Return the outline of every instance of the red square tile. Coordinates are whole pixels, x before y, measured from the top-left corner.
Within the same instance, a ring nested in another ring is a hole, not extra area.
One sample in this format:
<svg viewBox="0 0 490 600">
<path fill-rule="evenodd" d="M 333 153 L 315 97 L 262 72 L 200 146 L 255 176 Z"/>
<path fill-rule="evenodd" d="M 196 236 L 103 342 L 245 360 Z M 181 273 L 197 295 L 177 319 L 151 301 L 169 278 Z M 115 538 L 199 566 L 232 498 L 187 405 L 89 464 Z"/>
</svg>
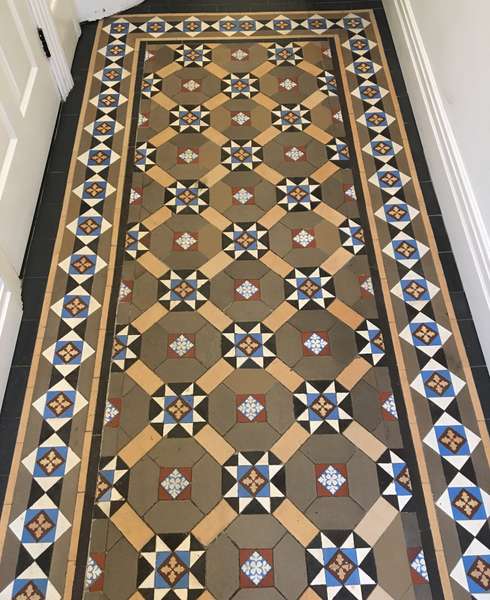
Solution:
<svg viewBox="0 0 490 600">
<path fill-rule="evenodd" d="M 240 549 L 239 553 L 240 575 L 240 588 L 265 588 L 274 586 L 273 563 L 273 549 Z"/>
<path fill-rule="evenodd" d="M 369 299 L 373 298 L 374 294 L 373 290 L 372 279 L 369 274 L 363 274 L 358 277 L 360 288 L 361 297 L 365 299 Z"/>
<path fill-rule="evenodd" d="M 160 469 L 158 493 L 158 498 L 165 501 L 180 500 L 188 500 L 191 498 L 192 476 L 192 467 L 163 467 Z"/>
<path fill-rule="evenodd" d="M 398 416 L 395 401 L 394 396 L 392 391 L 382 391 L 379 395 L 379 399 L 381 412 L 383 420 L 388 421 L 394 421 L 398 420 Z"/>
<path fill-rule="evenodd" d="M 306 161 L 307 156 L 306 155 L 306 147 L 303 145 L 293 146 L 284 146 L 284 159 L 286 162 L 290 162 L 294 163 Z"/>
<path fill-rule="evenodd" d="M 234 279 L 234 297 L 235 301 L 260 300 L 260 281 L 257 279 Z"/>
<path fill-rule="evenodd" d="M 347 469 L 345 464 L 334 463 L 336 464 L 315 464 L 315 475 L 317 495 L 319 496 L 330 497 L 334 496 L 339 497 L 344 497 L 349 495 Z"/>
<path fill-rule="evenodd" d="M 134 206 L 141 205 L 143 201 L 143 188 L 138 186 L 133 186 L 130 193 L 130 197 L 129 201 L 130 205 Z"/>
<path fill-rule="evenodd" d="M 230 51 L 230 57 L 231 61 L 241 63 L 239 62 L 244 62 L 248 60 L 249 56 L 249 50 L 246 48 L 241 47 L 237 48 L 232 48 Z"/>
<path fill-rule="evenodd" d="M 132 294 L 134 281 L 125 279 L 121 281 L 119 295 L 119 303 L 130 303 L 132 300 Z"/>
<path fill-rule="evenodd" d="M 245 126 L 250 126 L 252 121 L 251 120 L 251 115 L 250 111 L 244 111 L 231 111 L 230 119 L 231 119 L 230 126 L 238 126 L 240 127 Z"/>
<path fill-rule="evenodd" d="M 357 200 L 356 192 L 353 184 L 349 183 L 344 183 L 343 186 L 343 191 L 345 200 L 348 202 Z"/>
<path fill-rule="evenodd" d="M 139 115 L 139 120 L 138 124 L 139 128 L 148 128 L 150 124 L 150 113 L 148 112 L 141 112 Z"/>
<path fill-rule="evenodd" d="M 315 235 L 313 227 L 310 229 L 291 229 L 292 245 L 293 248 L 312 248 L 316 247 Z"/>
<path fill-rule="evenodd" d="M 238 423 L 266 422 L 267 418 L 266 407 L 266 398 L 264 394 L 249 393 L 251 394 L 240 394 L 236 395 L 236 419 Z"/>
<path fill-rule="evenodd" d="M 107 399 L 105 412 L 104 423 L 106 427 L 115 428 L 119 427 L 120 421 L 120 417 L 122 405 L 122 398 L 110 398 Z"/>
<path fill-rule="evenodd" d="M 168 341 L 168 350 L 167 354 L 168 358 L 195 358 L 195 334 L 181 333 L 179 334 L 169 334 Z"/>
<path fill-rule="evenodd" d="M 278 92 L 298 92 L 299 88 L 298 78 L 294 76 L 281 76 L 277 78 L 278 80 Z"/>
<path fill-rule="evenodd" d="M 329 341 L 327 332 L 323 331 L 317 331 L 315 332 L 302 332 L 302 344 L 304 356 L 327 356 L 331 354 Z"/>
<path fill-rule="evenodd" d="M 255 204 L 254 187 L 231 187 L 232 195 L 232 203 L 235 205 L 250 205 Z"/>
<path fill-rule="evenodd" d="M 177 147 L 177 164 L 197 164 L 199 161 L 199 148 L 191 147 Z"/>
<path fill-rule="evenodd" d="M 92 578 L 88 587 L 88 592 L 101 592 L 104 587 L 104 573 L 106 557 L 105 553 L 95 552 L 90 552 L 90 559 L 96 564 L 99 569 L 97 572 L 100 573 Z M 40 597 L 36 595 L 32 596 L 20 596 L 19 594 L 18 598 L 25 597 L 26 599 L 29 597 L 35 598 Z M 96 570 L 94 564 L 94 572 Z"/>
<path fill-rule="evenodd" d="M 191 79 L 187 78 L 181 80 L 181 91 L 184 93 L 190 93 L 194 92 L 202 90 L 201 89 L 201 81 L 196 79 Z"/>
<path fill-rule="evenodd" d="M 173 242 L 172 249 L 179 252 L 184 251 L 198 251 L 198 232 L 177 231 L 173 233 Z"/>
</svg>

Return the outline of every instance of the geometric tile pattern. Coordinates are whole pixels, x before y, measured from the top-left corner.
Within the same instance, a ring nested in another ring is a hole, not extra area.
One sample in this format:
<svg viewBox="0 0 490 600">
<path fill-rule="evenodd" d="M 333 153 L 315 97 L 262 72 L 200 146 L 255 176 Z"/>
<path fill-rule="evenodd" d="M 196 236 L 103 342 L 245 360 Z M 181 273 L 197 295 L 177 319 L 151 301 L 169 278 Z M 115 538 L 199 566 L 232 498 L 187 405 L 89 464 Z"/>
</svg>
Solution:
<svg viewBox="0 0 490 600">
<path fill-rule="evenodd" d="M 434 246 L 372 12 L 362 10 L 283 14 L 134 15 L 103 20 L 89 77 L 88 101 L 80 117 L 80 147 L 75 147 L 62 226 L 49 286 L 18 443 L 19 457 L 13 470 L 3 517 L 0 599 L 81 597 L 84 580 L 87 595 L 140 598 L 226 598 L 243 595 L 239 588 L 270 588 L 270 597 L 320 598 L 411 597 L 484 597 L 489 591 L 488 466 L 483 456 L 488 438 Z M 93 516 L 88 558 L 77 536 Z M 91 443 L 103 433 L 99 460 Z M 429 535 L 419 536 L 427 518 Z M 383 556 L 398 561 L 394 569 Z"/>
</svg>

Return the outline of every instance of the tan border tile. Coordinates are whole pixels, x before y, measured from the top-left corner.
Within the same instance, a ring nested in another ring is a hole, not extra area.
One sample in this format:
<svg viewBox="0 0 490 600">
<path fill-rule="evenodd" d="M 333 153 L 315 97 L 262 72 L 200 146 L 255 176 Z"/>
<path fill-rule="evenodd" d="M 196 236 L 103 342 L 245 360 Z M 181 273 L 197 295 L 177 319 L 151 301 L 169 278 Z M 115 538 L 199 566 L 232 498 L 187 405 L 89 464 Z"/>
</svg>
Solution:
<svg viewBox="0 0 490 600">
<path fill-rule="evenodd" d="M 341 270 L 352 259 L 353 255 L 344 248 L 341 247 L 336 249 L 334 253 L 325 260 L 320 266 L 329 273 L 334 274 Z"/>
<path fill-rule="evenodd" d="M 221 466 L 225 463 L 235 451 L 233 447 L 213 428 L 209 425 L 205 425 L 205 427 L 198 432 L 194 437 L 194 438 Z"/>
<path fill-rule="evenodd" d="M 158 227 L 172 217 L 172 213 L 167 206 L 162 206 L 162 207 L 142 221 L 142 223 L 145 227 L 151 231 Z"/>
<path fill-rule="evenodd" d="M 282 435 L 271 448 L 271 452 L 277 456 L 284 463 L 288 461 L 291 457 L 303 444 L 310 436 L 310 435 L 300 424 L 295 422 Z"/>
<path fill-rule="evenodd" d="M 208 72 L 214 75 L 219 79 L 221 80 L 226 77 L 229 73 L 230 72 L 226 69 L 225 69 L 216 63 L 214 62 L 208 62 L 204 67 Z"/>
<path fill-rule="evenodd" d="M 370 545 L 374 546 L 399 513 L 392 505 L 380 496 L 369 510 L 356 527 L 354 531 Z"/>
<path fill-rule="evenodd" d="M 151 425 L 147 425 L 141 432 L 131 439 L 128 443 L 117 455 L 130 467 L 134 465 L 154 447 L 162 438 Z"/>
<path fill-rule="evenodd" d="M 342 222 L 346 220 L 345 214 L 344 215 L 333 208 L 323 202 L 315 207 L 314 212 L 320 216 L 327 221 L 331 223 L 337 227 L 339 227 Z"/>
<path fill-rule="evenodd" d="M 159 92 L 159 93 L 152 97 L 152 101 L 156 103 L 166 110 L 169 111 L 175 107 L 176 106 L 176 102 L 170 98 L 164 93 L 163 92 Z"/>
<path fill-rule="evenodd" d="M 289 302 L 283 301 L 278 307 L 261 322 L 266 326 L 274 332 L 276 331 L 296 313 L 297 309 L 292 306 Z"/>
<path fill-rule="evenodd" d="M 272 63 L 266 61 L 250 72 L 256 77 L 261 78 L 276 66 Z"/>
<path fill-rule="evenodd" d="M 149 308 L 131 323 L 140 333 L 144 333 L 146 331 L 157 322 L 165 316 L 168 312 L 168 310 L 162 306 L 159 302 L 157 302 Z"/>
<path fill-rule="evenodd" d="M 305 547 L 307 547 L 315 536 L 319 533 L 319 529 L 288 499 L 286 498 L 273 513 L 274 517 Z"/>
<path fill-rule="evenodd" d="M 211 301 L 207 301 L 206 303 L 199 308 L 197 312 L 202 316 L 212 325 L 221 331 L 222 331 L 232 323 L 232 320 L 222 311 L 215 305 Z"/>
<path fill-rule="evenodd" d="M 229 100 L 228 96 L 227 96 L 223 93 L 219 93 L 205 102 L 204 103 L 205 108 L 211 111 L 214 110 Z"/>
<path fill-rule="evenodd" d="M 151 252 L 147 252 L 141 256 L 137 259 L 139 264 L 144 267 L 147 271 L 158 279 L 164 275 L 169 269 L 167 265 L 158 258 L 154 256 Z"/>
<path fill-rule="evenodd" d="M 224 177 L 230 172 L 226 167 L 221 164 L 213 168 L 212 170 L 201 177 L 201 181 L 210 188 L 214 185 Z"/>
<path fill-rule="evenodd" d="M 175 62 L 173 62 L 168 64 L 162 68 L 158 71 L 157 70 L 157 75 L 161 77 L 163 79 L 167 77 L 173 73 L 180 70 L 183 66 Z"/>
<path fill-rule="evenodd" d="M 260 163 L 255 170 L 258 174 L 266 180 L 275 185 L 276 185 L 284 178 L 281 174 L 271 167 L 264 163 Z"/>
<path fill-rule="evenodd" d="M 391 596 L 379 585 L 377 585 L 374 589 L 369 596 L 369 600 L 394 600 L 392 596 Z"/>
<path fill-rule="evenodd" d="M 217 211 L 217 210 L 210 206 L 200 214 L 202 217 L 206 219 L 209 223 L 217 228 L 222 231 L 231 224 L 231 221 L 222 214 Z"/>
<path fill-rule="evenodd" d="M 353 444 L 375 462 L 377 461 L 386 449 L 386 447 L 382 442 L 359 423 L 356 421 L 352 421 L 350 425 L 344 430 L 343 435 Z"/>
<path fill-rule="evenodd" d="M 291 391 L 295 390 L 303 383 L 303 379 L 287 365 L 279 359 L 277 357 L 265 370 Z"/>
<path fill-rule="evenodd" d="M 112 522 L 133 546 L 136 550 L 140 551 L 145 545 L 152 538 L 154 534 L 152 530 L 140 517 L 128 503 L 124 503 L 111 517 Z"/>
<path fill-rule="evenodd" d="M 157 389 L 163 385 L 162 380 L 140 360 L 138 360 L 130 366 L 125 372 L 145 391 L 151 396 Z"/>
<path fill-rule="evenodd" d="M 316 77 L 322 73 L 322 69 L 321 69 L 317 66 L 305 60 L 304 60 L 299 63 L 296 66 L 301 69 L 310 74 Z"/>
<path fill-rule="evenodd" d="M 223 134 L 214 128 L 213 127 L 209 127 L 202 132 L 202 134 L 215 144 L 220 147 L 224 145 L 229 139 Z"/>
<path fill-rule="evenodd" d="M 161 147 L 161 146 L 169 141 L 179 133 L 173 129 L 168 127 L 151 138 L 149 141 L 152 144 L 157 148 Z"/>
<path fill-rule="evenodd" d="M 266 95 L 261 92 L 260 92 L 254 96 L 253 99 L 257 104 L 266 108 L 271 111 L 278 105 L 278 103 Z"/>
<path fill-rule="evenodd" d="M 231 524 L 236 517 L 237 514 L 223 498 L 198 524 L 192 531 L 192 533 L 204 546 L 208 546 L 223 530 Z"/>
<path fill-rule="evenodd" d="M 336 378 L 339 383 L 349 390 L 351 390 L 364 376 L 373 366 L 363 358 L 358 356 L 346 367 L 343 370 Z"/>
<path fill-rule="evenodd" d="M 257 136 L 253 139 L 256 143 L 262 146 L 268 143 L 277 137 L 281 133 L 280 130 L 273 126 L 270 126 L 269 128 L 262 132 Z"/>
<path fill-rule="evenodd" d="M 331 162 L 327 162 L 318 169 L 311 174 L 311 176 L 316 182 L 322 183 L 328 179 L 339 170 L 338 166 Z M 323 139 L 319 140 L 323 143 L 327 143 Z M 310 131 L 307 132 L 311 135 Z M 314 139 L 317 139 L 316 135 Z"/>
<path fill-rule="evenodd" d="M 221 251 L 202 266 L 199 269 L 204 275 L 210 279 L 223 270 L 229 265 L 233 262 L 233 258 L 227 254 L 223 251 Z"/>
<path fill-rule="evenodd" d="M 360 323 L 364 321 L 364 317 L 357 312 L 342 301 L 337 298 L 327 307 L 328 312 L 341 321 L 347 325 L 353 330 L 357 329 Z"/>
<path fill-rule="evenodd" d="M 269 250 L 260 259 L 267 267 L 282 277 L 285 277 L 292 271 L 293 267 L 283 259 L 273 252 Z"/>
<path fill-rule="evenodd" d="M 301 596 L 298 600 L 321 600 L 320 596 L 311 588 L 308 588 Z"/>
<path fill-rule="evenodd" d="M 281 206 L 277 204 L 274 206 L 260 218 L 258 222 L 267 229 L 269 229 L 279 221 L 286 213 L 285 209 Z"/>
<path fill-rule="evenodd" d="M 175 179 L 160 167 L 158 165 L 154 165 L 145 173 L 164 188 L 165 188 L 172 184 Z"/>
<path fill-rule="evenodd" d="M 309 109 L 313 108 L 322 102 L 327 96 L 322 90 L 317 90 L 311 94 L 311 95 L 301 102 L 302 105 Z"/>
</svg>

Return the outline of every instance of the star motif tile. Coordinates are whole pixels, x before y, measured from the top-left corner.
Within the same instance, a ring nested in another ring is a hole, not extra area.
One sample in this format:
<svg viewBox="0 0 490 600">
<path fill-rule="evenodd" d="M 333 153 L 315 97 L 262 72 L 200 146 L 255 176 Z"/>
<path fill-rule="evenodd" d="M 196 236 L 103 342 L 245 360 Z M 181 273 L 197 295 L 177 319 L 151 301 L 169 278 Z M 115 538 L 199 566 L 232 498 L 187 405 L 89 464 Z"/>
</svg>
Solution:
<svg viewBox="0 0 490 600">
<path fill-rule="evenodd" d="M 268 230 L 258 223 L 234 223 L 225 228 L 222 234 L 222 243 L 224 252 L 236 260 L 254 260 L 260 258 L 268 251 L 269 239 Z"/>
<path fill-rule="evenodd" d="M 233 509 L 242 514 L 252 514 L 271 513 L 283 502 L 285 493 L 285 473 L 283 464 L 270 452 L 240 452 L 233 455 L 224 463 L 222 471 L 222 490 L 223 496 Z"/>
<path fill-rule="evenodd" d="M 310 381 L 302 384 L 294 393 L 294 412 L 297 422 L 311 434 L 315 433 L 320 434 L 335 432 L 340 433 L 352 422 L 351 409 L 351 399 L 347 390 L 340 383 L 333 381 Z"/>
<path fill-rule="evenodd" d="M 163 437 L 179 438 L 192 436 L 199 432 L 207 423 L 208 413 L 208 399 L 205 393 L 194 383 L 172 383 L 163 386 L 155 392 L 150 403 L 150 422 L 153 428 Z"/>
<path fill-rule="evenodd" d="M 299 310 L 315 310 L 321 308 L 326 308 L 335 298 L 335 292 L 333 278 L 325 271 L 319 267 L 316 268 L 304 267 L 301 269 L 295 269 L 286 276 L 284 286 L 286 301 Z"/>
<path fill-rule="evenodd" d="M 221 148 L 221 164 L 231 171 L 243 171 L 254 170 L 258 165 L 262 163 L 263 157 L 262 147 L 251 140 L 230 140 Z"/>
<path fill-rule="evenodd" d="M 275 340 L 273 332 L 264 325 L 260 323 L 252 322 L 241 322 L 234 323 L 223 330 L 222 337 L 222 355 L 225 360 L 235 368 L 264 368 L 273 361 L 276 355 Z"/>
<path fill-rule="evenodd" d="M 204 304 L 209 299 L 210 286 L 209 281 L 200 271 L 184 270 L 177 271 L 168 271 L 159 281 L 159 290 L 158 299 L 161 304 L 169 310 L 182 311 L 190 311 L 195 310 Z"/>
<path fill-rule="evenodd" d="M 284 207 L 288 211 L 292 212 L 301 211 L 308 211 L 314 209 L 321 201 L 321 194 L 320 185 L 310 178 L 295 178 L 287 178 L 279 182 L 277 186 L 277 201 L 279 205 Z"/>
<path fill-rule="evenodd" d="M 182 180 L 173 182 L 166 188 L 164 198 L 165 205 L 176 214 L 199 214 L 208 207 L 209 201 L 209 191 L 208 187 L 198 180 Z"/>
<path fill-rule="evenodd" d="M 229 97 L 233 99 L 238 98 L 251 98 L 259 92 L 258 83 L 258 79 L 249 73 L 231 73 L 221 81 L 221 86 L 222 92 Z"/>
</svg>

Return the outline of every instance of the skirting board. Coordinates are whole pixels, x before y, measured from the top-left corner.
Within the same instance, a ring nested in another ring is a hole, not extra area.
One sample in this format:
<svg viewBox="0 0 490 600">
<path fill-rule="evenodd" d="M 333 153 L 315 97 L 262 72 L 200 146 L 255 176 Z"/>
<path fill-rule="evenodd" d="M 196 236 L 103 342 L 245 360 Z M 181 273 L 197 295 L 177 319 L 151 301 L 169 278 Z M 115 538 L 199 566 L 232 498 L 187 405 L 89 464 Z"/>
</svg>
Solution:
<svg viewBox="0 0 490 600">
<path fill-rule="evenodd" d="M 439 91 L 435 77 L 409 0 L 382 0 L 388 20 L 429 167 L 446 226 L 487 364 L 490 364 L 490 236 L 481 214 L 465 165 Z"/>
<path fill-rule="evenodd" d="M 75 0 L 75 3 L 79 17 L 81 22 L 86 21 L 91 21 L 103 18 L 122 11 L 141 3 L 144 0 Z"/>
</svg>

